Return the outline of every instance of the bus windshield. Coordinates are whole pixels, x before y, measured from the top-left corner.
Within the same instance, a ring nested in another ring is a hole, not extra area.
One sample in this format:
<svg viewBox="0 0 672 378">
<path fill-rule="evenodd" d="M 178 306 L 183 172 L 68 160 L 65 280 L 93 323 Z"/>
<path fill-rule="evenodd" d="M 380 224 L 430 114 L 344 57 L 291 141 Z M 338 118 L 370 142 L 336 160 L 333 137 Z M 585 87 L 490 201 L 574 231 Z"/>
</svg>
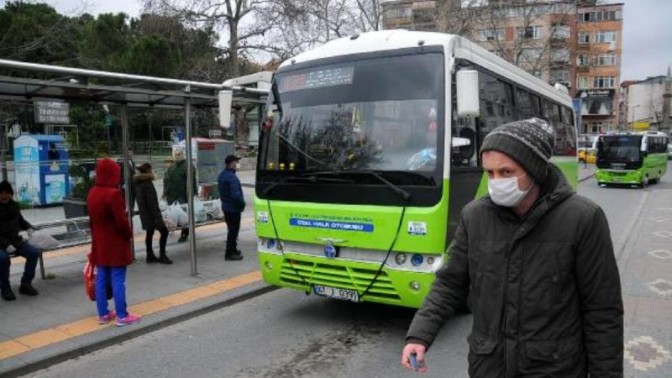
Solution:
<svg viewBox="0 0 672 378">
<path fill-rule="evenodd" d="M 598 150 L 597 154 L 598 158 L 598 166 L 602 163 L 635 163 L 640 162 L 641 158 L 640 149 L 641 148 L 642 136 L 636 135 L 609 135 L 601 137 L 598 143 Z"/>
<path fill-rule="evenodd" d="M 444 83 L 443 56 L 440 52 L 365 59 L 280 71 L 276 74 L 268 106 L 274 114 L 263 123 L 262 145 L 258 167 L 261 174 L 270 173 L 292 176 L 321 172 L 344 173 L 368 170 L 383 174 L 397 185 L 426 185 L 439 182 L 442 168 L 443 141 Z M 355 175 L 347 180 L 368 180 L 367 184 L 381 185 L 380 181 L 369 175 Z"/>
</svg>

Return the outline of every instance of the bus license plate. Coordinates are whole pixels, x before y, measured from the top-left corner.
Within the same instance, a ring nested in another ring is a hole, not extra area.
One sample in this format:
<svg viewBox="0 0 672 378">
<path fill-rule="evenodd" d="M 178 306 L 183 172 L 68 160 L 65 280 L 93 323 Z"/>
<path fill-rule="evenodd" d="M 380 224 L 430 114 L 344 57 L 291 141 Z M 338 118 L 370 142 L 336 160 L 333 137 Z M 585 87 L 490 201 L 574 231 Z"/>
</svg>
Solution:
<svg viewBox="0 0 672 378">
<path fill-rule="evenodd" d="M 357 292 L 353 290 L 346 289 L 334 288 L 326 286 L 318 285 L 314 285 L 313 290 L 314 294 L 331 298 L 350 301 L 357 302 L 359 301 Z"/>
</svg>

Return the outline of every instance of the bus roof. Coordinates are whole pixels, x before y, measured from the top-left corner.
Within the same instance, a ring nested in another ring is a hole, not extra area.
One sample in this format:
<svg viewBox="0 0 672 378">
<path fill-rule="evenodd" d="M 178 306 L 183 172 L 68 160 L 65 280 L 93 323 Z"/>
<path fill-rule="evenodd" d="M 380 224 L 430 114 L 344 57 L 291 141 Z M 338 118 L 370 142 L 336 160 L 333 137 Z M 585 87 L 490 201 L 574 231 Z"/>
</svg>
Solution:
<svg viewBox="0 0 672 378">
<path fill-rule="evenodd" d="M 566 92 L 555 88 L 547 83 L 479 46 L 460 36 L 442 33 L 410 31 L 401 29 L 369 32 L 333 40 L 312 50 L 302 53 L 282 63 L 279 68 L 285 68 L 294 64 L 327 58 L 381 51 L 385 51 L 422 46 L 443 46 L 445 51 L 450 51 L 449 57 L 466 59 L 507 79 L 512 79 L 515 75 L 515 81 L 532 90 L 567 106 L 571 106 L 571 98 Z"/>
</svg>

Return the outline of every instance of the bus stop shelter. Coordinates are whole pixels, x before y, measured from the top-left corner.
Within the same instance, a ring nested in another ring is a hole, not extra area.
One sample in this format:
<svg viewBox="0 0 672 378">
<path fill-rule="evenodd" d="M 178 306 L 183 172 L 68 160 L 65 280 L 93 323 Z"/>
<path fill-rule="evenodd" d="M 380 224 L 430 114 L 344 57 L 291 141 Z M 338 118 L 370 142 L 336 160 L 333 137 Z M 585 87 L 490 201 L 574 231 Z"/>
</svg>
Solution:
<svg viewBox="0 0 672 378">
<path fill-rule="evenodd" d="M 122 134 L 122 150 L 127 151 L 129 147 L 129 133 L 128 108 L 133 107 L 143 108 L 183 110 L 185 119 L 185 146 L 192 146 L 193 126 L 191 120 L 192 108 L 220 108 L 220 125 L 228 128 L 231 104 L 264 104 L 268 90 L 165 78 L 30 63 L 0 59 L 0 101 L 31 102 L 39 100 L 53 100 L 85 102 L 102 105 L 116 105 L 120 107 L 120 119 Z M 196 243 L 193 198 L 195 194 L 191 185 L 187 185 L 189 225 L 190 233 L 189 244 L 191 275 L 198 275 L 197 265 Z M 129 187 L 130 176 L 128 158 L 124 152 L 123 157 L 125 176 L 125 186 Z M 187 182 L 192 182 L 195 173 L 192 164 L 187 164 Z M 185 148 L 187 162 L 192 162 L 192 148 Z M 130 193 L 125 190 L 127 208 L 130 208 Z M 129 211 L 129 222 L 134 215 Z"/>
</svg>

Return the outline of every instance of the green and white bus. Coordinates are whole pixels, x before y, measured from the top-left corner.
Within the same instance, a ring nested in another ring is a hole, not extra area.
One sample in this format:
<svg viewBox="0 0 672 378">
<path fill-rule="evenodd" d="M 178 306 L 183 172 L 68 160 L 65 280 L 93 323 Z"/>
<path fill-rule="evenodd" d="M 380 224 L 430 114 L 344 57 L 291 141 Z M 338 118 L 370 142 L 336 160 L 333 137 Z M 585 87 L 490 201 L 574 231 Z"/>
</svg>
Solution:
<svg viewBox="0 0 672 378">
<path fill-rule="evenodd" d="M 575 187 L 577 182 L 577 152 L 571 100 L 564 89 L 551 86 L 462 37 L 436 33 L 391 30 L 363 34 L 336 40 L 284 62 L 275 73 L 261 130 L 254 202 L 259 263 L 266 283 L 339 299 L 374 302 L 418 308 L 427 294 L 437 269 L 450 257 L 447 249 L 464 205 L 487 192 L 487 177 L 483 172 L 478 152 L 483 139 L 491 129 L 506 122 L 540 115 L 552 121 L 557 133 L 555 161 Z"/>
<path fill-rule="evenodd" d="M 656 183 L 667 171 L 667 160 L 668 156 L 667 145 L 670 139 L 665 133 L 653 131 L 648 132 L 628 133 L 614 133 L 600 136 L 597 143 L 597 158 L 596 162 L 597 170 L 595 176 L 599 185 L 604 186 L 608 184 L 619 184 L 636 185 L 643 188 L 650 183 Z"/>
</svg>

